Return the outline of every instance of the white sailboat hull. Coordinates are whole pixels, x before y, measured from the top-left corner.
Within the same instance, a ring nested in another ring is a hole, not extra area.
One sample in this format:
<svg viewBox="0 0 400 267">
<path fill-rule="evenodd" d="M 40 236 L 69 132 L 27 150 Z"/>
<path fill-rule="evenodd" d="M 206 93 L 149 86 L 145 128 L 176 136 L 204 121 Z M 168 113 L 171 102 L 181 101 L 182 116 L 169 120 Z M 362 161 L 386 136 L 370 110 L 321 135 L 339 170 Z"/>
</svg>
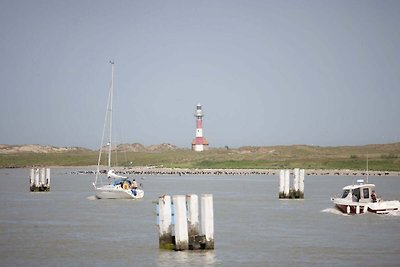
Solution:
<svg viewBox="0 0 400 267">
<path fill-rule="evenodd" d="M 143 198 L 145 192 L 141 189 L 123 189 L 123 188 L 111 185 L 104 185 L 106 186 L 96 187 L 95 190 L 95 194 L 98 199 L 138 199 Z"/>
</svg>

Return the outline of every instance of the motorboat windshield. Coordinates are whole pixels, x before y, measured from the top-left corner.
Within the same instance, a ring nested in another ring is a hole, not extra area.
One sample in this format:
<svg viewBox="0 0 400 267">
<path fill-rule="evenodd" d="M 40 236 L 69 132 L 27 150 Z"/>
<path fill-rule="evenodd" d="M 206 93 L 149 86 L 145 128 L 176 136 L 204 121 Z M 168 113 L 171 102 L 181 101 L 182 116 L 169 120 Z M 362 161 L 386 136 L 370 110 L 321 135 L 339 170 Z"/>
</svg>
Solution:
<svg viewBox="0 0 400 267">
<path fill-rule="evenodd" d="M 343 191 L 342 198 L 346 198 L 350 192 L 350 191 L 351 190 L 347 189 Z"/>
</svg>

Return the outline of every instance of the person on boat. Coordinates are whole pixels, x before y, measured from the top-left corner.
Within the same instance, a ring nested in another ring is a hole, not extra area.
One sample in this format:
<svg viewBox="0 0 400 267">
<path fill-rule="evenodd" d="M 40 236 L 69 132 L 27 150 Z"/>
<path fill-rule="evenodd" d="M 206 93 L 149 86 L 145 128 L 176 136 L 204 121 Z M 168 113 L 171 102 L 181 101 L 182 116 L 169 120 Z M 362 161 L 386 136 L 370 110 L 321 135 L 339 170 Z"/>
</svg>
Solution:
<svg viewBox="0 0 400 267">
<path fill-rule="evenodd" d="M 138 185 L 137 187 L 137 183 L 134 179 L 131 184 L 131 189 L 137 189 Z"/>
<path fill-rule="evenodd" d="M 131 191 L 134 196 L 138 195 L 137 194 L 137 193 L 136 189 L 138 188 L 137 183 L 135 180 L 136 179 L 133 179 L 130 186 Z"/>
<path fill-rule="evenodd" d="M 360 196 L 360 189 L 358 188 L 353 190 L 352 191 L 352 201 L 355 202 L 359 202 Z"/>
<path fill-rule="evenodd" d="M 375 190 L 372 190 L 371 196 L 372 202 L 375 202 L 373 203 L 377 202 L 377 196 Z"/>
<path fill-rule="evenodd" d="M 126 182 L 123 182 L 123 189 L 127 190 L 129 187 L 128 182 L 124 181 Z"/>
</svg>

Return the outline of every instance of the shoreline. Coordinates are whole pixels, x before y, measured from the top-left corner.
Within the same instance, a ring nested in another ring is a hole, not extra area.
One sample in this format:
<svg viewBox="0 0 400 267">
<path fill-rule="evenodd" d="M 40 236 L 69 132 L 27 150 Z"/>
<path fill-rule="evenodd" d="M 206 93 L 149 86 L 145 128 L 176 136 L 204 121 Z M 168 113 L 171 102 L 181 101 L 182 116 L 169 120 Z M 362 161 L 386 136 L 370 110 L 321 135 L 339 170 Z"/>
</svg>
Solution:
<svg viewBox="0 0 400 267">
<path fill-rule="evenodd" d="M 175 168 L 153 167 L 118 167 L 114 169 L 116 173 L 124 175 L 175 175 L 179 176 L 186 175 L 208 175 L 212 176 L 227 175 L 259 175 L 274 176 L 279 175 L 280 169 L 197 169 Z M 358 170 L 327 170 L 309 169 L 305 169 L 305 175 L 310 176 L 310 175 L 321 176 L 366 176 L 389 176 L 400 176 L 400 171 L 367 171 L 369 172 Z M 54 168 L 75 168 L 78 170 L 73 174 L 91 174 L 95 173 L 97 166 L 77 167 L 64 167 L 58 166 Z M 93 170 L 79 170 L 79 168 L 84 169 L 95 167 Z M 101 166 L 100 170 L 105 170 L 106 166 Z M 293 169 L 290 169 L 292 175 Z"/>
</svg>

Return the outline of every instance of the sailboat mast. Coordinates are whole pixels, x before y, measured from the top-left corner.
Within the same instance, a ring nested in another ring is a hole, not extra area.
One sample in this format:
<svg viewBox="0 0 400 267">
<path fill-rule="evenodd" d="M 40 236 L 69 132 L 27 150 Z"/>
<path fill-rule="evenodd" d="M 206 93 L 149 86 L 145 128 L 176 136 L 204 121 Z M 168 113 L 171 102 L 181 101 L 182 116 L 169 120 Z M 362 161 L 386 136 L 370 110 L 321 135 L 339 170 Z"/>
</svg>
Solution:
<svg viewBox="0 0 400 267">
<path fill-rule="evenodd" d="M 367 154 L 367 182 L 368 184 L 369 173 L 369 169 L 368 162 L 369 164 L 368 159 L 368 151 Z"/>
<path fill-rule="evenodd" d="M 112 126 L 111 128 L 112 122 L 112 108 L 113 88 L 114 66 L 114 62 L 110 61 L 112 65 L 112 76 L 110 88 L 108 96 L 108 100 L 107 105 L 104 121 L 103 130 L 100 147 L 96 174 L 96 178 L 94 184 L 95 188 L 96 187 L 99 176 L 100 171 L 100 167 L 102 152 L 104 148 L 104 142 L 105 134 L 107 126 L 107 119 L 109 119 L 109 134 L 108 147 L 109 145 L 108 152 L 108 171 L 110 170 L 111 162 L 111 134 Z"/>
<path fill-rule="evenodd" d="M 114 71 L 114 62 L 110 61 L 110 63 L 112 67 L 112 73 L 111 82 L 109 106 L 109 135 L 108 146 L 109 144 L 108 151 L 108 170 L 110 170 L 111 166 L 111 161 L 112 139 L 112 120 L 113 98 L 113 89 Z"/>
</svg>

